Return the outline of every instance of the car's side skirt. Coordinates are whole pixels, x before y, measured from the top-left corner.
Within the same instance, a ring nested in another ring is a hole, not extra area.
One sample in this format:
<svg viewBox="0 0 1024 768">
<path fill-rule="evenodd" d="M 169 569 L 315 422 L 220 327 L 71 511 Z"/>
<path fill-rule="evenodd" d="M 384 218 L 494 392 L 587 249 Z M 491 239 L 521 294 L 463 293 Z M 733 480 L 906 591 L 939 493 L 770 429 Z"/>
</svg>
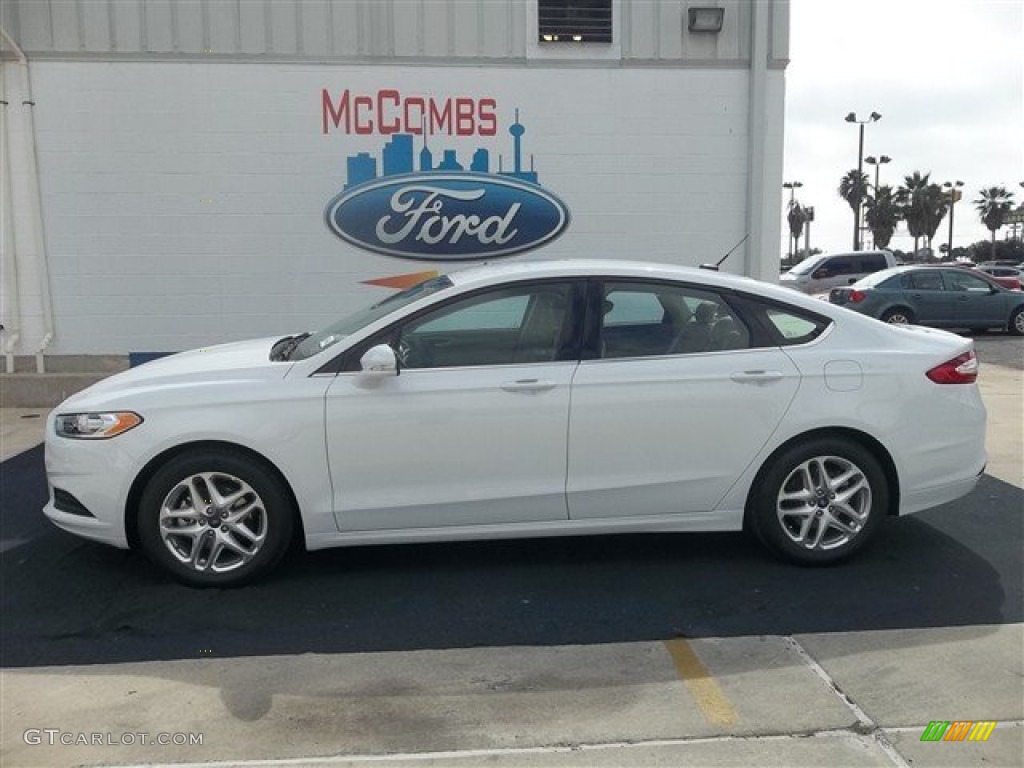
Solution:
<svg viewBox="0 0 1024 768">
<path fill-rule="evenodd" d="M 475 540 L 483 540 L 633 533 L 682 532 L 716 532 L 739 531 L 743 526 L 743 509 L 673 515 L 539 522 L 411 529 L 346 532 L 306 535 L 306 548 L 312 550 L 343 546 Z"/>
</svg>

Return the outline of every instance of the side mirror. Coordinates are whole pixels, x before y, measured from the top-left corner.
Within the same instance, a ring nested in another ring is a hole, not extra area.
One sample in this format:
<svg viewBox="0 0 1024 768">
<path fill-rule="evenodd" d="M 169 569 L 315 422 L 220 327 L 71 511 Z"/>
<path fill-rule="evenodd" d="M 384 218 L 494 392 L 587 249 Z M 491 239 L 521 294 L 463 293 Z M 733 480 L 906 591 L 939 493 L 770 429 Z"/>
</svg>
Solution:
<svg viewBox="0 0 1024 768">
<path fill-rule="evenodd" d="M 369 349 L 360 359 L 361 370 L 364 374 L 384 375 L 398 375 L 399 370 L 397 357 L 393 349 L 388 344 L 379 344 Z"/>
<path fill-rule="evenodd" d="M 855 278 L 849 278 L 847 282 L 848 285 L 853 285 L 858 280 Z"/>
</svg>

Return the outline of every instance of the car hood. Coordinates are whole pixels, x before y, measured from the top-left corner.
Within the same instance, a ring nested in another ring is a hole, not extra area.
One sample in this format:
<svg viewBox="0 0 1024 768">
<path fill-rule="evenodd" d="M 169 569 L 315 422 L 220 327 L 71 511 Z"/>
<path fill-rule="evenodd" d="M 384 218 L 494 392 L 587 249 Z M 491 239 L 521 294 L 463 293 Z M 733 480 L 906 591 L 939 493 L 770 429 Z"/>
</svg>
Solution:
<svg viewBox="0 0 1024 768">
<path fill-rule="evenodd" d="M 294 364 L 286 361 L 270 361 L 270 349 L 279 337 L 261 339 L 231 343 L 188 351 L 155 360 L 104 379 L 66 400 L 59 408 L 66 411 L 68 406 L 77 405 L 92 408 L 131 393 L 151 391 L 156 388 L 180 387 L 185 388 L 211 383 L 226 383 L 248 381 L 259 379 L 282 379 Z"/>
</svg>

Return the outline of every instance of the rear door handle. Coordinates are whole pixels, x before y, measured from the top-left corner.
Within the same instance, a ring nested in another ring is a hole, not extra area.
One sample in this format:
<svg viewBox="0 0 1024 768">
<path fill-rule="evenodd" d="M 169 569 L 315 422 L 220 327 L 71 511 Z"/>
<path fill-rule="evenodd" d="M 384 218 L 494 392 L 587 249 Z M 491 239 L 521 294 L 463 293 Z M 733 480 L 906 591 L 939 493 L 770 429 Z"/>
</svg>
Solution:
<svg viewBox="0 0 1024 768">
<path fill-rule="evenodd" d="M 779 371 L 751 370 L 732 374 L 730 378 L 735 382 L 740 383 L 762 384 L 775 382 L 783 379 L 783 373 Z"/>
<path fill-rule="evenodd" d="M 556 382 L 547 380 L 531 379 L 522 379 L 520 380 L 506 382 L 501 385 L 501 389 L 507 392 L 522 392 L 529 393 L 540 392 L 550 390 L 557 386 Z"/>
</svg>

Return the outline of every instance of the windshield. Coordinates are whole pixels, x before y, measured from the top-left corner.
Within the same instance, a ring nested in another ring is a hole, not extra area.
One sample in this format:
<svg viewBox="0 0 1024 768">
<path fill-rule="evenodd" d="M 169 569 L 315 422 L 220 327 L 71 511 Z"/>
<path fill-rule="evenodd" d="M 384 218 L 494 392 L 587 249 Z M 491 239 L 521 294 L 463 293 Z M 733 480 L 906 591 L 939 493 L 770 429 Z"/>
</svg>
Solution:
<svg viewBox="0 0 1024 768">
<path fill-rule="evenodd" d="M 789 271 L 790 274 L 799 275 L 807 274 L 812 271 L 824 260 L 824 256 L 818 256 L 807 259 L 794 266 Z"/>
<path fill-rule="evenodd" d="M 346 317 L 326 328 L 305 338 L 295 349 L 290 356 L 290 360 L 301 360 L 312 356 L 332 346 L 347 336 L 399 309 L 425 297 L 451 287 L 453 283 L 447 276 L 443 275 L 423 282 L 401 292 L 394 294 L 375 304 Z"/>
</svg>

